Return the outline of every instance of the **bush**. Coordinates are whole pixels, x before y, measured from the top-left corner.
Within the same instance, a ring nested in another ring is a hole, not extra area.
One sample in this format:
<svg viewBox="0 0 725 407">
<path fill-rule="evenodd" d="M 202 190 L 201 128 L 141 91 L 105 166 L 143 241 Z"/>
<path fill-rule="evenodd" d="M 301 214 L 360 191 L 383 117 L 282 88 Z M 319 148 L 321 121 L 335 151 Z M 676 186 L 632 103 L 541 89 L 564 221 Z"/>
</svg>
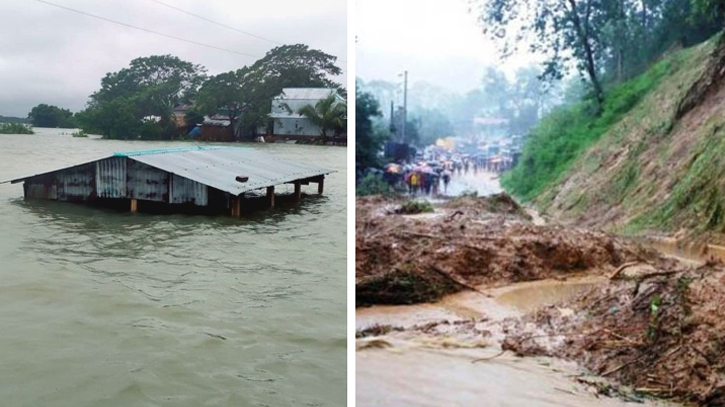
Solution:
<svg viewBox="0 0 725 407">
<path fill-rule="evenodd" d="M 161 140 L 164 132 L 164 130 L 161 125 L 155 122 L 151 121 L 143 121 L 141 127 L 139 134 L 140 138 L 144 140 Z"/>
<path fill-rule="evenodd" d="M 0 123 L 0 134 L 34 134 L 34 131 L 32 130 L 32 126 L 24 124 L 16 123 Z"/>
<path fill-rule="evenodd" d="M 459 195 L 460 198 L 477 198 L 478 196 L 478 192 L 474 190 L 467 189 L 467 190 L 462 191 Z"/>
<path fill-rule="evenodd" d="M 396 212 L 400 214 L 410 214 L 431 213 L 435 211 L 431 203 L 427 201 L 422 201 L 413 200 L 404 203 Z"/>
<path fill-rule="evenodd" d="M 373 174 L 368 174 L 362 179 L 356 189 L 356 196 L 381 195 L 388 195 L 392 193 L 392 190 L 389 184 L 379 177 Z"/>
</svg>

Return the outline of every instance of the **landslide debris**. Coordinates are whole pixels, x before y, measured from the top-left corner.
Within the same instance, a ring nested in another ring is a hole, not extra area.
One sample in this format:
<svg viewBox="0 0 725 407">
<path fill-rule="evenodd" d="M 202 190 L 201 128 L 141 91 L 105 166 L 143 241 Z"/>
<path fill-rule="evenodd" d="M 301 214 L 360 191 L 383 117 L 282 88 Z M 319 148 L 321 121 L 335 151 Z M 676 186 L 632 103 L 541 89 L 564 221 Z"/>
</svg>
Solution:
<svg viewBox="0 0 725 407">
<path fill-rule="evenodd" d="M 503 349 L 511 350 L 520 355 L 545 355 L 572 359 L 582 364 L 595 373 L 623 385 L 633 387 L 635 392 L 691 402 L 704 406 L 725 406 L 725 286 L 725 269 L 722 264 L 711 262 L 699 267 L 688 267 L 674 263 L 661 263 L 638 275 L 628 277 L 620 273 L 610 285 L 584 294 L 567 304 L 548 307 L 513 322 L 503 343 Z M 574 312 L 562 313 L 562 307 L 567 307 Z"/>
<path fill-rule="evenodd" d="M 442 205 L 443 209 L 458 210 L 465 209 L 469 214 L 482 215 L 488 213 L 495 213 L 513 215 L 530 221 L 531 217 L 511 196 L 504 192 L 485 197 L 476 197 L 464 196 L 455 198 Z"/>
<path fill-rule="evenodd" d="M 463 290 L 475 290 L 475 286 L 483 284 L 498 285 L 570 275 L 591 270 L 610 271 L 624 263 L 634 261 L 645 261 L 656 256 L 653 252 L 628 244 L 608 234 L 556 226 L 538 226 L 531 224 L 528 216 L 508 195 L 502 194 L 487 198 L 464 198 L 435 206 L 435 212 L 412 216 L 396 214 L 395 208 L 404 203 L 399 199 L 367 197 L 356 200 L 356 306 L 379 304 L 409 304 L 435 301 L 448 294 Z"/>
</svg>

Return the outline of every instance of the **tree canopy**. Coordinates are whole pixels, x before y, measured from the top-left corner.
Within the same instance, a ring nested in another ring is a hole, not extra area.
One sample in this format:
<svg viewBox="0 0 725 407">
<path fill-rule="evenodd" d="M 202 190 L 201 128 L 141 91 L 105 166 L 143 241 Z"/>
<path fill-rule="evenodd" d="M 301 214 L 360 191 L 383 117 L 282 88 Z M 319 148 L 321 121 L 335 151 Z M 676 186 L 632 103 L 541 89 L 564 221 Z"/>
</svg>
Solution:
<svg viewBox="0 0 725 407">
<path fill-rule="evenodd" d="M 60 108 L 56 106 L 44 104 L 39 104 L 31 109 L 28 115 L 28 119 L 34 127 L 62 128 L 75 128 L 77 124 L 73 114 L 70 110 Z"/>
<path fill-rule="evenodd" d="M 283 88 L 294 87 L 327 87 L 341 89 L 339 84 L 331 80 L 329 76 L 340 75 L 341 69 L 334 65 L 336 57 L 308 47 L 302 44 L 280 46 L 271 50 L 262 58 L 250 66 L 245 66 L 237 70 L 224 73 L 211 77 L 201 87 L 197 99 L 201 111 L 207 114 L 223 111 L 237 130 L 237 137 L 251 138 L 256 135 L 259 128 L 271 127 L 269 116 L 272 100 L 282 93 Z"/>
<path fill-rule="evenodd" d="M 117 72 L 109 73 L 101 80 L 101 88 L 90 96 L 90 100 L 86 109 L 78 115 L 79 123 L 84 131 L 98 133 L 108 138 L 164 138 L 169 139 L 173 137 L 176 129 L 172 113 L 174 106 L 181 102 L 188 102 L 196 93 L 200 85 L 206 78 L 204 66 L 191 63 L 170 55 L 156 55 L 133 59 L 129 66 Z M 160 120 L 152 122 L 143 118 L 155 115 Z"/>
<path fill-rule="evenodd" d="M 674 44 L 688 46 L 710 37 L 723 27 L 725 4 L 720 0 L 542 0 L 538 1 L 516 0 L 471 0 L 478 5 L 479 18 L 484 32 L 500 45 L 501 56 L 505 58 L 522 48 L 547 56 L 542 73 L 543 78 L 551 79 L 562 78 L 571 67 L 576 68 L 589 85 L 591 97 L 600 111 L 605 95 L 605 84 L 610 81 L 619 83 L 643 72 L 649 65 Z"/>
<path fill-rule="evenodd" d="M 253 137 L 260 127 L 264 128 L 270 124 L 269 116 L 272 99 L 282 93 L 282 89 L 288 87 L 327 87 L 339 89 L 340 94 L 344 94 L 344 89 L 330 78 L 341 73 L 341 69 L 335 65 L 336 57 L 302 44 L 277 46 L 252 65 L 208 77 L 205 67 L 168 55 L 159 55 L 137 58 L 131 61 L 129 66 L 117 72 L 107 73 L 101 81 L 101 88 L 90 96 L 86 109 L 77 115 L 80 126 L 86 131 L 100 134 L 108 138 L 173 138 L 178 130 L 174 121 L 173 109 L 177 104 L 193 102 L 198 113 L 209 115 L 222 114 L 230 120 L 239 137 Z"/>
<path fill-rule="evenodd" d="M 356 164 L 363 168 L 379 166 L 378 153 L 382 151 L 383 146 L 388 138 L 386 134 L 374 128 L 374 119 L 382 115 L 378 103 L 375 99 L 372 94 L 362 91 L 356 84 L 356 110 L 355 127 L 356 131 L 355 136 L 355 146 Z"/>
</svg>

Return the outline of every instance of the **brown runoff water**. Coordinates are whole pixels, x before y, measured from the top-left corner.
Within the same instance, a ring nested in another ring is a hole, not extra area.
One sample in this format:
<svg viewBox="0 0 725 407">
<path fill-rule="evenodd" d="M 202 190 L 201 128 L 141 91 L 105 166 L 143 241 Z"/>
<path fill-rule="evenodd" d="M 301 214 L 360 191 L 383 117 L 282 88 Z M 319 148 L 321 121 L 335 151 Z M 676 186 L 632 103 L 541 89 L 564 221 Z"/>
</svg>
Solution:
<svg viewBox="0 0 725 407">
<path fill-rule="evenodd" d="M 288 159 L 323 165 L 337 171 L 326 178 L 324 195 L 306 197 L 298 207 L 262 212 L 242 220 L 223 217 L 129 214 L 58 202 L 24 202 L 22 185 L 0 184 L 0 371 L 0 404 L 13 406 L 338 406 L 346 404 L 346 155 L 345 148 L 256 144 L 248 146 Z M 0 135 L 0 182 L 99 158 L 113 152 L 190 146 L 184 143 L 112 141 L 71 137 L 68 130 L 36 129 L 37 135 Z M 303 193 L 316 194 L 316 185 L 303 188 Z"/>
</svg>

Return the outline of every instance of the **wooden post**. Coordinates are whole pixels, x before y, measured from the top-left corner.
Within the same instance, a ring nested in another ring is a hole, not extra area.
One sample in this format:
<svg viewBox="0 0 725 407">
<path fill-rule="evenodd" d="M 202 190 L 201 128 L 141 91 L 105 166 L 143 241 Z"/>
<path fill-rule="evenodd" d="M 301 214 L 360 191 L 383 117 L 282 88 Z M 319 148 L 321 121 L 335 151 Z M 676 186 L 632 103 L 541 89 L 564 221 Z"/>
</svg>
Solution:
<svg viewBox="0 0 725 407">
<path fill-rule="evenodd" d="M 320 194 L 320 196 L 323 192 L 324 182 L 324 174 L 320 179 L 318 183 L 318 194 Z"/>
<path fill-rule="evenodd" d="M 301 199 L 301 182 L 299 181 L 295 181 L 294 186 L 295 187 L 294 194 L 295 200 L 298 201 Z"/>
<path fill-rule="evenodd" d="M 137 211 L 137 200 L 135 199 L 131 199 L 131 204 L 130 209 L 132 213 L 136 213 Z"/>
<path fill-rule="evenodd" d="M 241 197 L 237 196 L 232 196 L 231 203 L 231 216 L 234 217 L 240 217 L 241 215 Z"/>
<path fill-rule="evenodd" d="M 274 199 L 274 186 L 269 186 L 271 187 L 267 187 L 267 197 L 269 200 L 270 204 L 270 208 L 274 208 L 275 204 Z"/>
</svg>

